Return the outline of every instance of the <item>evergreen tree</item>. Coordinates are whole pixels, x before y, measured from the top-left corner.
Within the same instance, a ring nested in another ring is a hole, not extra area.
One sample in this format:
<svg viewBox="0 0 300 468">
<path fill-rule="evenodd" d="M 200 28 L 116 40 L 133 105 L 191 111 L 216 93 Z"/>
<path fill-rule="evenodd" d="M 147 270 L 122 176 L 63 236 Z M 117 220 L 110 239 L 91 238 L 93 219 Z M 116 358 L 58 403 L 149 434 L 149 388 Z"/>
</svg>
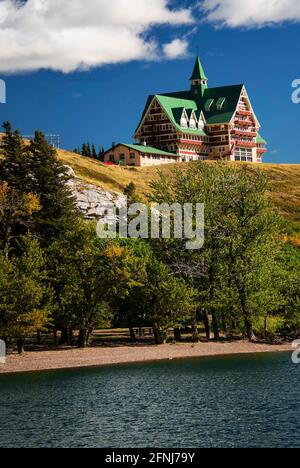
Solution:
<svg viewBox="0 0 300 468">
<path fill-rule="evenodd" d="M 13 132 L 10 122 L 4 122 L 3 127 L 5 132 L 2 141 L 1 149 L 4 157 L 0 161 L 0 181 L 6 181 L 11 187 L 22 191 L 26 191 L 29 174 L 29 160 L 25 145 L 18 130 Z"/>
<path fill-rule="evenodd" d="M 91 156 L 92 158 L 92 153 L 91 148 L 89 143 L 87 143 L 86 146 L 86 156 L 90 158 Z"/>
<path fill-rule="evenodd" d="M 92 154 L 92 158 L 97 159 L 97 152 L 96 151 L 94 143 L 92 146 L 92 152 L 91 150 Z"/>
<path fill-rule="evenodd" d="M 44 245 L 48 245 L 55 238 L 64 234 L 66 230 L 71 229 L 74 221 L 78 215 L 78 213 L 73 196 L 67 184 L 69 178 L 66 173 L 66 169 L 57 158 L 56 152 L 46 141 L 41 132 L 36 132 L 35 137 L 27 149 L 30 161 L 30 165 L 29 170 L 32 178 L 28 184 L 28 191 L 38 195 L 42 209 L 34 216 L 36 226 L 35 230 Z"/>
<path fill-rule="evenodd" d="M 10 193 L 17 193 L 20 200 L 25 197 L 32 196 L 38 197 L 40 207 L 39 211 L 36 211 L 31 218 L 31 231 L 38 235 L 43 246 L 48 245 L 55 238 L 62 235 L 66 230 L 71 228 L 74 219 L 79 215 L 75 205 L 75 201 L 67 184 L 69 178 L 64 167 L 57 158 L 55 149 L 48 144 L 41 132 L 36 132 L 33 140 L 27 145 L 22 144 L 18 134 L 13 134 L 10 126 L 6 124 L 6 133 L 4 137 L 5 143 L 3 149 L 3 159 L 0 164 L 0 169 L 1 179 L 7 181 Z"/>
<path fill-rule="evenodd" d="M 98 156 L 99 161 L 104 162 L 104 157 L 105 151 L 103 146 L 102 146 L 99 151 Z"/>
</svg>

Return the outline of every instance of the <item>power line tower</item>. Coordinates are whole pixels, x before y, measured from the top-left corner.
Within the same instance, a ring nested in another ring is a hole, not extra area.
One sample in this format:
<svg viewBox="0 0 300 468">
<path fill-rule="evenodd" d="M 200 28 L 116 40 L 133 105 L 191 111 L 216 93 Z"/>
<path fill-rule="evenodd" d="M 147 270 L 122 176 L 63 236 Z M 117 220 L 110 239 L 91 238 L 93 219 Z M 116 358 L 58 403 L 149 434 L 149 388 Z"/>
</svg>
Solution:
<svg viewBox="0 0 300 468">
<path fill-rule="evenodd" d="M 44 134 L 45 138 L 48 144 L 52 146 L 52 147 L 56 149 L 60 149 L 61 145 L 61 138 L 60 134 Z M 29 140 L 33 140 L 35 136 L 31 135 L 24 135 L 23 138 Z"/>
</svg>

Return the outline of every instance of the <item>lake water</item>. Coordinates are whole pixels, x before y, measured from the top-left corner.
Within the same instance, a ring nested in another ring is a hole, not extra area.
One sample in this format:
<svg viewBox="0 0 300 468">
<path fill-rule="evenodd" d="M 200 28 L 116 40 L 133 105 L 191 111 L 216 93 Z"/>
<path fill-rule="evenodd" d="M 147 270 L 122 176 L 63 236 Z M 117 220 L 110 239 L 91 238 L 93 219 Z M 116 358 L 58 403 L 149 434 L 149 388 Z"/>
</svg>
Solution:
<svg viewBox="0 0 300 468">
<path fill-rule="evenodd" d="M 0 447 L 76 447 L 137 448 L 141 447 L 168 448 L 225 447 L 300 447 L 300 365 L 292 365 L 290 353 L 228 357 L 113 367 L 88 370 L 64 371 L 13 376 L 0 376 L 0 416 L 1 424 Z"/>
</svg>

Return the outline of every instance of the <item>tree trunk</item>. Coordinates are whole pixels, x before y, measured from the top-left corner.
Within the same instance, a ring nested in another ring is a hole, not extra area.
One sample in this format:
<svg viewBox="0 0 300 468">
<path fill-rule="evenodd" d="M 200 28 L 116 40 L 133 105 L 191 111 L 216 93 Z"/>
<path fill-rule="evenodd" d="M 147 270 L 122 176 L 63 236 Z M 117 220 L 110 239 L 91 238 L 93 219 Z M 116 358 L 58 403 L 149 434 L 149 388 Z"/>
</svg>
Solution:
<svg viewBox="0 0 300 468">
<path fill-rule="evenodd" d="M 222 316 L 222 330 L 226 335 L 228 330 L 227 327 L 227 326 L 225 314 L 223 311 Z"/>
<path fill-rule="evenodd" d="M 219 340 L 220 339 L 220 335 L 218 323 L 215 312 L 213 312 L 212 315 L 212 326 L 215 340 Z"/>
<path fill-rule="evenodd" d="M 130 339 L 132 343 L 138 342 L 137 341 L 136 336 L 134 331 L 132 323 L 132 319 L 131 316 L 128 315 L 127 317 L 128 325 L 130 333 Z"/>
<path fill-rule="evenodd" d="M 198 324 L 196 320 L 193 324 L 192 329 L 192 340 L 194 343 L 198 343 L 199 341 L 199 335 Z"/>
<path fill-rule="evenodd" d="M 182 340 L 182 333 L 181 329 L 177 328 L 175 328 L 174 331 L 174 338 L 176 342 L 181 342 Z"/>
<path fill-rule="evenodd" d="M 53 332 L 54 343 L 56 347 L 58 345 L 57 332 L 56 328 Z"/>
<path fill-rule="evenodd" d="M 24 351 L 24 339 L 18 339 L 17 342 L 17 346 L 18 354 L 22 354 Z"/>
<path fill-rule="evenodd" d="M 241 306 L 243 314 L 246 333 L 247 338 L 251 341 L 253 338 L 254 333 L 253 332 L 253 327 L 251 321 L 251 312 L 249 306 L 248 307 L 247 293 L 246 289 L 244 287 L 239 289 L 241 290 L 239 291 L 240 295 Z"/>
<path fill-rule="evenodd" d="M 85 329 L 80 329 L 78 339 L 78 348 L 85 348 L 87 343 L 87 330 Z"/>
<path fill-rule="evenodd" d="M 71 346 L 73 345 L 73 331 L 70 327 L 68 330 L 68 345 Z"/>
<path fill-rule="evenodd" d="M 268 318 L 269 317 L 265 316 L 264 323 L 264 337 L 266 340 L 267 334 L 268 322 Z"/>
<path fill-rule="evenodd" d="M 204 311 L 203 314 L 203 321 L 205 328 L 206 337 L 209 341 L 210 339 L 210 328 L 209 319 L 207 311 Z"/>
<path fill-rule="evenodd" d="M 68 343 L 68 329 L 66 328 L 62 328 L 61 331 L 61 338 L 60 343 L 63 345 L 67 345 Z"/>
<path fill-rule="evenodd" d="M 41 332 L 39 329 L 37 332 L 37 341 L 38 345 L 41 345 Z"/>
<path fill-rule="evenodd" d="M 155 342 L 156 345 L 159 345 L 163 343 L 163 340 L 159 324 L 156 321 L 153 325 L 153 329 Z"/>
</svg>

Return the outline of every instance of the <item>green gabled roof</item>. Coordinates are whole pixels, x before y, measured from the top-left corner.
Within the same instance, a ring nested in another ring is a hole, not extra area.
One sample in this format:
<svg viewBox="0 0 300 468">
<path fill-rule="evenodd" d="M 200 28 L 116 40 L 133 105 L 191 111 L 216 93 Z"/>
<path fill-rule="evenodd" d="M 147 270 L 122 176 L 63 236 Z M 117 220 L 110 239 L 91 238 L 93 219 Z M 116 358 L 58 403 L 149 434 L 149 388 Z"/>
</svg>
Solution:
<svg viewBox="0 0 300 468">
<path fill-rule="evenodd" d="M 260 144 L 267 144 L 267 142 L 258 132 L 256 142 Z"/>
<path fill-rule="evenodd" d="M 203 68 L 199 57 L 197 57 L 193 72 L 192 76 L 190 79 L 191 81 L 196 80 L 208 80 L 208 78 L 206 76 Z"/>
<path fill-rule="evenodd" d="M 140 122 L 137 128 L 138 129 L 154 97 L 156 98 L 166 113 L 172 123 L 177 130 L 183 133 L 191 134 L 201 136 L 207 136 L 205 132 L 199 129 L 181 128 L 178 116 L 183 109 L 190 111 L 194 110 L 198 117 L 202 111 L 208 125 L 213 124 L 221 124 L 230 122 L 235 112 L 243 89 L 243 84 L 237 85 L 206 89 L 202 98 L 198 98 L 190 91 L 176 92 L 149 96 Z M 225 100 L 222 109 L 218 110 L 217 104 L 221 98 Z M 209 100 L 214 100 L 209 110 L 205 111 L 205 105 Z"/>
<path fill-rule="evenodd" d="M 190 119 L 193 112 L 194 112 L 196 111 L 192 109 L 188 109 L 186 110 L 188 118 Z"/>
<path fill-rule="evenodd" d="M 156 95 L 157 100 L 165 111 L 175 128 L 179 131 L 183 133 L 201 136 L 207 136 L 205 132 L 199 129 L 182 128 L 178 122 L 175 117 L 179 111 L 177 110 L 180 109 L 185 108 L 187 111 L 192 110 L 196 111 L 198 107 L 196 101 L 191 99 L 185 99 L 187 95 L 190 98 L 192 96 L 190 92 L 186 93 L 174 93 L 174 95 Z"/>
<path fill-rule="evenodd" d="M 206 119 L 207 124 L 228 123 L 230 122 L 235 112 L 243 89 L 243 84 L 223 87 L 213 88 L 209 88 L 205 90 L 204 95 L 200 103 L 200 107 L 201 106 Z M 214 101 L 209 111 L 205 111 L 205 102 L 211 99 L 215 100 Z M 222 109 L 218 110 L 217 105 L 220 101 L 221 97 L 224 102 Z"/>
<path fill-rule="evenodd" d="M 153 147 L 135 144 L 129 144 L 121 143 L 120 145 L 126 146 L 126 147 L 130 149 L 135 150 L 141 153 L 154 154 L 161 155 L 174 156 L 178 156 L 174 153 L 168 152 Z"/>
<path fill-rule="evenodd" d="M 179 124 L 180 124 L 181 119 L 184 109 L 183 107 L 179 107 L 181 108 L 176 108 L 172 110 L 175 121 Z"/>
</svg>

